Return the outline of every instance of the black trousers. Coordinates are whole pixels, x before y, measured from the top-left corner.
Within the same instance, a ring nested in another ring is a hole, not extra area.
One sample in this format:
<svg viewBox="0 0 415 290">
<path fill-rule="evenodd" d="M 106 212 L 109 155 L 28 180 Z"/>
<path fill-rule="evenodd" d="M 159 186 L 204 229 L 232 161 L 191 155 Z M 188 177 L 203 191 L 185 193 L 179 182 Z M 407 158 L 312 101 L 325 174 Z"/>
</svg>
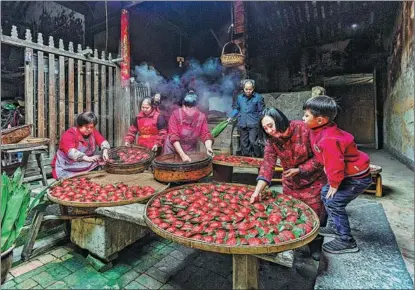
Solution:
<svg viewBox="0 0 415 290">
<path fill-rule="evenodd" d="M 261 150 L 257 140 L 258 136 L 258 127 L 252 128 L 244 127 L 246 128 L 239 127 L 241 148 L 241 155 L 246 156 L 261 157 Z"/>
</svg>

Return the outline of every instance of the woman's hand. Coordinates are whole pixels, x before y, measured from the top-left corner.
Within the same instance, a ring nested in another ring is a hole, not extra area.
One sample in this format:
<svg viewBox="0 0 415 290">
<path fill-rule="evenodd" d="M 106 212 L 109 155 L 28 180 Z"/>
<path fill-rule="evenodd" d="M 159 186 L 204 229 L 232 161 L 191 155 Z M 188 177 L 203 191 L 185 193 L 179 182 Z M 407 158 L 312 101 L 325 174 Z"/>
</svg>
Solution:
<svg viewBox="0 0 415 290">
<path fill-rule="evenodd" d="M 102 157 L 100 155 L 96 155 L 90 156 L 84 155 L 82 159 L 86 162 L 91 162 L 89 163 L 100 161 L 98 160 Z"/>
<path fill-rule="evenodd" d="M 207 149 L 207 154 L 212 157 L 214 156 L 213 149 L 210 147 L 205 148 Z"/>
<path fill-rule="evenodd" d="M 300 169 L 298 168 L 292 168 L 290 169 L 289 169 L 283 172 L 282 175 L 286 178 L 290 177 L 294 177 L 296 175 L 300 173 Z"/>
<path fill-rule="evenodd" d="M 126 147 L 130 147 L 132 145 L 128 142 L 126 142 L 124 144 Z"/>
<path fill-rule="evenodd" d="M 180 155 L 180 156 L 183 162 L 191 162 L 191 158 L 186 154 L 184 154 Z"/>
<path fill-rule="evenodd" d="M 159 146 L 156 144 L 152 147 L 152 151 L 157 152 Z"/>
<path fill-rule="evenodd" d="M 268 183 L 263 180 L 258 180 L 258 182 L 253 194 L 252 195 L 250 199 L 250 203 L 253 203 L 257 201 L 261 201 L 261 194 L 262 192 L 265 188 L 267 184 Z"/>
<path fill-rule="evenodd" d="M 109 159 L 108 149 L 103 149 L 102 157 L 105 162 L 107 162 Z"/>
</svg>

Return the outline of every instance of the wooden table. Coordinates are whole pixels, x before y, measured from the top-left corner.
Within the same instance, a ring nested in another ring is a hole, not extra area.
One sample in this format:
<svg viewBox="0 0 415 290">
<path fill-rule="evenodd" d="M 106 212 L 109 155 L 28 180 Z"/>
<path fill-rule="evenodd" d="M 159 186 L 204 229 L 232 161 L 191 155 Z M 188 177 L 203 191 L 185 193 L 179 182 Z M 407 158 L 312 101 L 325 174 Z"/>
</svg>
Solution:
<svg viewBox="0 0 415 290">
<path fill-rule="evenodd" d="M 43 186 L 47 186 L 47 181 L 42 157 L 42 153 L 46 153 L 48 150 L 48 145 L 50 140 L 46 138 L 40 138 L 28 137 L 15 144 L 1 144 L 1 151 L 7 154 L 22 152 L 23 156 L 20 165 L 22 172 L 23 177 L 26 171 L 30 154 L 35 154 L 37 164 L 40 170 L 40 174 L 29 178 L 25 178 L 23 182 L 29 182 L 35 180 L 42 179 Z"/>
<path fill-rule="evenodd" d="M 262 164 L 263 160 L 263 158 L 251 158 L 255 160 L 262 163 L 258 164 L 245 164 L 228 162 L 220 161 L 213 159 L 212 163 L 213 165 L 213 178 L 215 181 L 222 182 L 232 182 L 233 170 L 234 167 L 245 168 L 258 168 L 258 172 Z M 276 166 L 275 171 L 280 173 L 284 170 L 283 169 L 282 167 Z M 281 179 L 277 178 L 276 178 L 271 181 L 281 181 Z"/>
<path fill-rule="evenodd" d="M 170 191 L 179 189 L 184 186 L 180 186 L 165 191 L 153 197 L 147 204 L 144 218 L 146 223 L 151 230 L 162 237 L 185 246 L 198 249 L 225 254 L 233 254 L 233 289 L 258 289 L 259 287 L 258 279 L 259 269 L 259 265 L 258 258 L 253 255 L 264 254 L 277 253 L 300 247 L 309 243 L 317 236 L 319 228 L 318 218 L 314 211 L 311 211 L 316 222 L 317 220 L 317 226 L 313 228 L 313 230 L 304 236 L 291 241 L 287 241 L 276 245 L 249 246 L 245 245 L 241 246 L 231 246 L 204 242 L 199 240 L 192 239 L 179 236 L 173 234 L 156 226 L 147 216 L 147 207 L 151 206 L 152 201 L 157 198 L 160 194 L 165 194 Z"/>
</svg>

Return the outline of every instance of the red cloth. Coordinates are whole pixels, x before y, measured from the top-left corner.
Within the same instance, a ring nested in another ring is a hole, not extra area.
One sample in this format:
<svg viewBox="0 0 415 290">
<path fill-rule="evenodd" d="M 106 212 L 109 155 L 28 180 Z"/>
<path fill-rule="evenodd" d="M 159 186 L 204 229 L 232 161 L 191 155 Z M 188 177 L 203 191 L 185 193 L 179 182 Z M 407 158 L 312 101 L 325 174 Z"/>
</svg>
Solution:
<svg viewBox="0 0 415 290">
<path fill-rule="evenodd" d="M 324 173 L 322 164 L 318 162 L 316 157 L 313 155 L 310 143 L 310 131 L 302 121 L 291 121 L 288 130 L 288 138 L 271 139 L 266 143 L 264 151 L 264 160 L 259 173 L 258 180 L 261 179 L 270 183 L 273 175 L 276 164 L 277 157 L 279 158 L 284 171 L 293 168 L 300 168 L 300 173 L 293 177 L 282 177 L 283 193 L 291 196 L 304 202 L 308 205 L 321 217 L 323 209 L 322 203 L 320 195 L 321 189 L 326 183 L 326 177 Z"/>
<path fill-rule="evenodd" d="M 146 115 L 142 112 L 139 113 L 136 118 L 135 124 L 131 125 L 127 134 L 124 138 L 124 141 L 130 143 L 130 144 L 134 143 L 136 134 L 138 133 L 137 144 L 145 147 L 151 149 L 156 144 L 162 147 L 167 133 L 167 129 L 158 129 L 158 120 L 160 115 L 159 111 L 155 109 L 148 115 Z"/>
<path fill-rule="evenodd" d="M 51 163 L 52 170 L 52 174 L 55 179 L 57 179 L 55 164 L 56 166 L 57 153 L 58 155 L 59 151 L 65 155 L 65 158 L 70 158 L 67 156 L 70 149 L 75 149 L 79 150 L 82 146 L 84 148 L 88 148 L 87 151 L 92 153 L 95 151 L 95 144 L 100 146 L 106 139 L 95 129 L 86 140 L 76 127 L 73 127 L 64 132 L 61 138 L 59 145 L 58 151 L 55 155 Z M 94 148 L 89 148 L 93 146 Z M 93 138 L 93 140 L 90 139 Z"/>
<path fill-rule="evenodd" d="M 349 133 L 338 128 L 335 123 L 329 123 L 323 126 L 313 129 L 310 138 L 313 151 L 320 162 L 324 165 L 324 169 L 328 179 L 328 183 L 334 188 L 338 188 L 340 184 L 345 177 L 356 175 L 360 175 L 368 171 L 370 163 L 370 159 L 367 154 L 358 150 L 353 136 Z"/>
<path fill-rule="evenodd" d="M 173 112 L 169 120 L 168 130 L 171 143 L 178 141 L 182 144 L 182 148 L 184 143 L 195 143 L 196 145 L 199 138 L 203 143 L 207 140 L 213 140 L 213 138 L 209 131 L 206 115 L 201 112 L 198 108 L 194 108 L 195 110 L 194 115 L 189 115 L 181 108 Z M 192 129 L 192 135 L 188 136 L 184 139 L 182 135 L 182 128 L 185 126 L 190 126 Z"/>
</svg>

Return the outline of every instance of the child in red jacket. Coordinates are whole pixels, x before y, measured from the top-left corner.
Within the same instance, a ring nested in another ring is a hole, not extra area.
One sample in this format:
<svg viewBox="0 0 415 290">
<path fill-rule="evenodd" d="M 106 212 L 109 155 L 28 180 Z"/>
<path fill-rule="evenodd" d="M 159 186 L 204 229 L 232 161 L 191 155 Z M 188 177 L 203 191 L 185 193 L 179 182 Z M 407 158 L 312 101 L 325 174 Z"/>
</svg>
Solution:
<svg viewBox="0 0 415 290">
<path fill-rule="evenodd" d="M 322 188 L 321 197 L 328 214 L 328 222 L 326 227 L 321 227 L 319 234 L 323 236 L 328 236 L 336 238 L 335 239 L 323 245 L 323 249 L 327 252 L 336 254 L 354 252 L 359 251 L 355 240 L 352 235 L 347 214 L 345 208 L 348 204 L 371 185 L 372 180 L 369 168 L 370 159 L 366 153 L 359 151 L 352 135 L 338 128 L 333 121 L 337 114 L 337 105 L 334 99 L 330 97 L 322 95 L 313 97 L 306 101 L 303 107 L 304 113 L 303 120 L 311 130 L 310 139 L 313 152 L 319 161 L 324 165 L 324 169 L 329 183 Z"/>
</svg>

